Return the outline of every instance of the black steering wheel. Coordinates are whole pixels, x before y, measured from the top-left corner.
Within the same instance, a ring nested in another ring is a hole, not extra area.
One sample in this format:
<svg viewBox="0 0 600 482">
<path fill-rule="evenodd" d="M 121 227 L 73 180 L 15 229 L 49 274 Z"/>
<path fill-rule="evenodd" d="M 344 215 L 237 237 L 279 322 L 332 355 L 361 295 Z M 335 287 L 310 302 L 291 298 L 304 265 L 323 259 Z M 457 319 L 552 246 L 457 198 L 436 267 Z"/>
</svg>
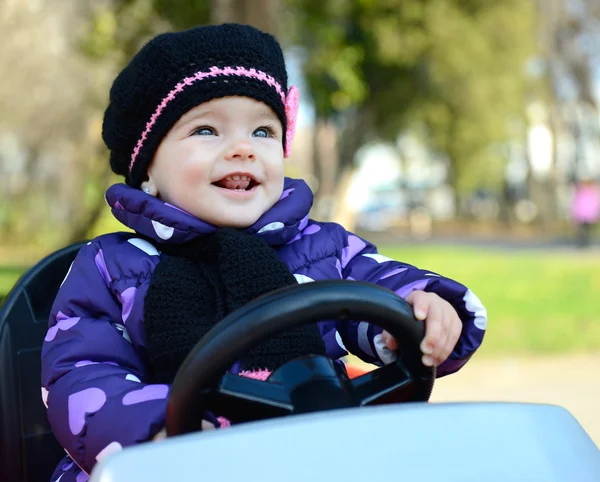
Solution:
<svg viewBox="0 0 600 482">
<path fill-rule="evenodd" d="M 233 423 L 245 422 L 314 411 L 388 403 L 429 400 L 436 374 L 434 368 L 424 366 L 421 361 L 420 343 L 424 336 L 424 323 L 415 319 L 410 305 L 392 291 L 373 284 L 354 281 L 335 280 L 314 282 L 286 287 L 260 297 L 225 318 L 206 333 L 188 355 L 177 372 L 169 396 L 166 420 L 167 435 L 171 436 L 202 430 L 202 416 L 206 410 L 216 406 L 219 415 L 226 417 Z M 226 373 L 244 353 L 276 334 L 307 324 L 333 319 L 342 321 L 363 320 L 378 325 L 392 334 L 400 342 L 396 361 L 350 381 L 341 365 L 324 356 L 311 355 L 290 361 L 272 373 L 266 382 Z"/>
</svg>

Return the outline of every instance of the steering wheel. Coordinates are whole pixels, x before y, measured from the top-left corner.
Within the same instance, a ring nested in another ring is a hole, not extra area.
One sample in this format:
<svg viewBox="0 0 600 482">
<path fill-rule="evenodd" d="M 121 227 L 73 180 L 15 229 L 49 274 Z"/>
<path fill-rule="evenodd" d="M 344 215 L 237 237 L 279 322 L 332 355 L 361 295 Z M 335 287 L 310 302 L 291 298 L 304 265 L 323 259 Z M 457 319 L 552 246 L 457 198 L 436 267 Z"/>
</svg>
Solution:
<svg viewBox="0 0 600 482">
<path fill-rule="evenodd" d="M 393 292 L 377 285 L 355 281 L 334 280 L 330 281 L 319 281 L 282 288 L 259 298 L 230 314 L 203 336 L 182 363 L 172 384 L 166 413 L 166 432 L 171 436 L 202 430 L 202 416 L 209 407 L 218 407 L 218 414 L 228 418 L 233 424 L 294 414 L 341 408 L 412 401 L 428 401 L 436 375 L 435 368 L 424 366 L 421 361 L 420 343 L 424 336 L 424 323 L 415 319 L 410 305 Z M 290 361 L 275 371 L 264 381 L 234 375 L 227 372 L 242 355 L 268 338 L 290 329 L 325 320 L 363 320 L 382 327 L 398 340 L 397 360 L 351 381 L 340 364 L 324 356 L 311 355 Z"/>
</svg>

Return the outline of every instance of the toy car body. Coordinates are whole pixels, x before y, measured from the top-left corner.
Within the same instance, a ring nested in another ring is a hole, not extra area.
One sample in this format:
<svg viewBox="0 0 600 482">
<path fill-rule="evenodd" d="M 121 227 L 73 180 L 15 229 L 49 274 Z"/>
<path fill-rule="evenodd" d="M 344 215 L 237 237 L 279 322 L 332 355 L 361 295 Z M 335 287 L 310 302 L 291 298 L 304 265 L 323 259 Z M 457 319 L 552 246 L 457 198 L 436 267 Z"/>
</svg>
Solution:
<svg viewBox="0 0 600 482">
<path fill-rule="evenodd" d="M 600 451 L 576 420 L 564 408 L 548 405 L 505 403 L 415 403 L 339 410 L 307 414 L 250 423 L 215 431 L 190 434 L 126 449 L 101 461 L 92 472 L 90 482 L 127 482 L 134 480 L 149 482 L 209 480 L 213 482 L 248 481 L 327 482 L 332 481 L 361 482 L 369 480 L 491 482 L 524 481 L 565 482 L 590 482 L 600 480 Z"/>
</svg>

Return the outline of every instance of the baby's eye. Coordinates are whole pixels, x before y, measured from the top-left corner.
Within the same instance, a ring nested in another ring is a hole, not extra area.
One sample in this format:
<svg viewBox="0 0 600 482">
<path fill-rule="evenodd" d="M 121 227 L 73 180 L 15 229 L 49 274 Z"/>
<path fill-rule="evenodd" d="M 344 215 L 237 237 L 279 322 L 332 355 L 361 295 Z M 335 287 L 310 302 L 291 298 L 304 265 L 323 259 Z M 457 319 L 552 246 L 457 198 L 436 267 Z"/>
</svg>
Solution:
<svg viewBox="0 0 600 482">
<path fill-rule="evenodd" d="M 207 126 L 203 126 L 194 130 L 192 134 L 194 135 L 205 136 L 216 135 L 216 132 L 214 128 Z"/>
<path fill-rule="evenodd" d="M 268 138 L 274 137 L 274 132 L 272 128 L 268 126 L 264 126 L 255 130 L 253 134 L 255 137 Z"/>
</svg>

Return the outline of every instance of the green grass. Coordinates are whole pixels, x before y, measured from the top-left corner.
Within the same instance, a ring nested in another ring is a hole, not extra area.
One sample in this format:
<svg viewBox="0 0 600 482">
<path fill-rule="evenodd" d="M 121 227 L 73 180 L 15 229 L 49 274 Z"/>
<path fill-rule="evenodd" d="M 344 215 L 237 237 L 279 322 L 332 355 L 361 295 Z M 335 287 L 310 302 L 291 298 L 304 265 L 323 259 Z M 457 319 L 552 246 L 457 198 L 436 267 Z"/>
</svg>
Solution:
<svg viewBox="0 0 600 482">
<path fill-rule="evenodd" d="M 8 293 L 18 279 L 23 273 L 25 268 L 21 267 L 10 266 L 8 267 L 0 267 L 0 303 Z"/>
<path fill-rule="evenodd" d="M 480 354 L 485 355 L 544 354 L 600 351 L 600 255 L 559 251 L 489 250 L 460 247 L 432 247 L 396 246 L 379 248 L 382 254 L 450 277 L 470 287 L 480 298 L 488 310 L 489 321 L 487 333 Z M 7 293 L 22 272 L 22 268 L 14 267 L 0 268 L 0 299 Z"/>
<path fill-rule="evenodd" d="M 562 251 L 489 250 L 459 247 L 386 247 L 379 250 L 384 254 L 452 278 L 470 287 L 478 296 L 487 308 L 489 322 L 485 340 L 480 352 L 488 355 L 559 353 L 600 351 L 600 255 Z"/>
</svg>

